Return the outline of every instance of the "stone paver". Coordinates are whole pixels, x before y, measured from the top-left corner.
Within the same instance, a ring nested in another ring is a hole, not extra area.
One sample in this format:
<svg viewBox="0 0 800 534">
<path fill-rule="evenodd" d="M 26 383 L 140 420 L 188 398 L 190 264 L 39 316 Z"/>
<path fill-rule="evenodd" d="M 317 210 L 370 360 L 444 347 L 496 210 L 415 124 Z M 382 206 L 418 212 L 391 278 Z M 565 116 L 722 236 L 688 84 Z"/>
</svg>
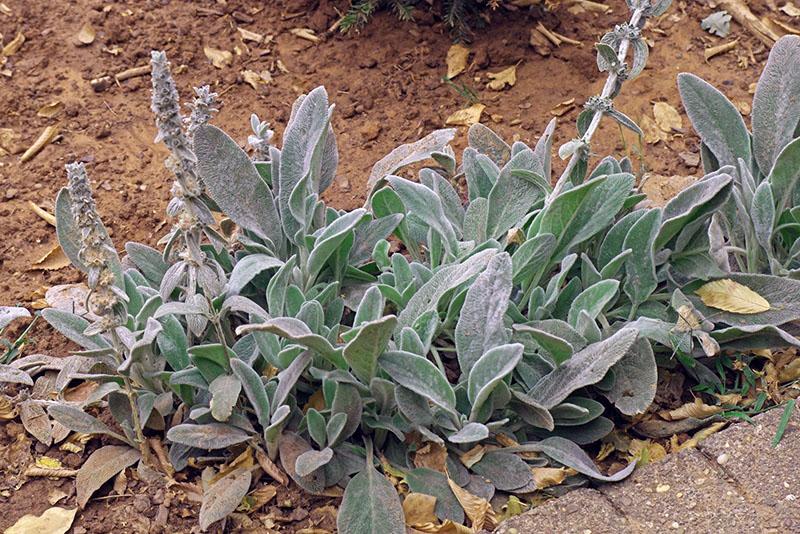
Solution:
<svg viewBox="0 0 800 534">
<path fill-rule="evenodd" d="M 700 451 L 691 449 L 673 455 L 637 471 L 625 483 L 604 485 L 599 489 L 631 522 L 650 532 L 684 532 L 701 533 L 742 532 L 759 532 L 760 519 L 756 510 L 716 468 Z"/>
<path fill-rule="evenodd" d="M 755 418 L 756 425 L 738 424 L 700 443 L 700 450 L 719 465 L 721 469 L 736 484 L 739 491 L 751 501 L 765 510 L 764 515 L 774 515 L 765 527 L 776 532 L 800 532 L 800 409 L 796 408 L 782 439 L 777 447 L 772 448 L 772 441 L 783 413 L 783 409 L 776 409 Z"/>
<path fill-rule="evenodd" d="M 592 489 L 579 489 L 505 522 L 495 530 L 495 534 L 515 534 L 514 528 L 517 534 L 559 534 L 591 532 L 593 534 L 624 534 L 638 532 L 630 527 L 624 517 L 620 515 L 600 492 Z"/>
<path fill-rule="evenodd" d="M 639 469 L 623 483 L 602 485 L 598 490 L 582 489 L 547 503 L 500 525 L 496 531 L 501 534 L 574 533 L 582 534 L 671 532 L 720 534 L 761 533 L 767 534 L 800 533 L 800 410 L 796 410 L 779 446 L 774 449 L 771 444 L 783 410 L 778 409 L 755 417 L 756 424 L 739 423 L 701 442 L 700 448 L 685 451 Z"/>
</svg>

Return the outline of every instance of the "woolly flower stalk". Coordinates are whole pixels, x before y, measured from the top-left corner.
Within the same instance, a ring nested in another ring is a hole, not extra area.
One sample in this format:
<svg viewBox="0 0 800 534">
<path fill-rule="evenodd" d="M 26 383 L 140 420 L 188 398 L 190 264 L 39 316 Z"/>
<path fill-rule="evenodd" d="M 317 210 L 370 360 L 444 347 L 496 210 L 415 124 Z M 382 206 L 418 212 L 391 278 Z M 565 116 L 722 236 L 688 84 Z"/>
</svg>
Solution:
<svg viewBox="0 0 800 534">
<path fill-rule="evenodd" d="M 190 106 L 191 110 L 190 116 L 187 122 L 187 129 L 186 133 L 189 140 L 193 140 L 195 131 L 201 126 L 209 122 L 214 113 L 218 111 L 214 106 L 216 106 L 218 94 L 212 91 L 208 85 L 194 89 L 196 96 L 193 102 Z"/>
<path fill-rule="evenodd" d="M 72 203 L 72 215 L 80 234 L 80 248 L 77 256 L 86 266 L 88 273 L 88 283 L 90 294 L 87 300 L 88 310 L 99 317 L 98 321 L 89 327 L 93 333 L 106 332 L 121 324 L 125 314 L 124 302 L 115 290 L 115 276 L 110 266 L 116 255 L 113 245 L 104 228 L 98 213 L 84 165 L 80 162 L 66 165 L 68 180 L 68 189 Z"/>
<path fill-rule="evenodd" d="M 266 121 L 261 121 L 256 114 L 252 114 L 250 121 L 253 134 L 248 136 L 248 143 L 253 147 L 254 153 L 254 159 L 257 161 L 270 161 L 270 153 L 271 142 L 274 135 L 274 131 L 270 129 L 270 123 Z"/>
<path fill-rule="evenodd" d="M 203 186 L 195 171 L 195 158 L 189 139 L 183 129 L 184 120 L 180 112 L 179 96 L 170 71 L 169 63 L 163 51 L 152 51 L 151 57 L 152 102 L 151 108 L 155 115 L 158 131 L 156 142 L 163 141 L 172 153 L 165 165 L 174 172 L 177 179 L 172 193 L 179 201 L 170 203 L 169 212 L 173 217 L 185 207 L 184 202 L 198 197 L 202 194 Z"/>
</svg>

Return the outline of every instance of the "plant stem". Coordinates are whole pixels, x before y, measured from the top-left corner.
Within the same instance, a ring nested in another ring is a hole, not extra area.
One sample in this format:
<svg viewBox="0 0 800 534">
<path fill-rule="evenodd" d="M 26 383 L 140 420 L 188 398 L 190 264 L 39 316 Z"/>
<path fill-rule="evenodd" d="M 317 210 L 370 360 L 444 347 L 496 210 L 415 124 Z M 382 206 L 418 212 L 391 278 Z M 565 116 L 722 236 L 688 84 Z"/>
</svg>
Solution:
<svg viewBox="0 0 800 534">
<path fill-rule="evenodd" d="M 579 151 L 575 151 L 568 163 L 567 166 L 554 187 L 552 194 L 546 198 L 546 206 L 561 193 L 565 187 L 573 170 L 579 162 L 582 156 Z M 580 140 L 588 146 L 599 126 L 604 114 L 601 110 L 594 113 L 591 123 Z M 603 98 L 610 98 L 617 84 L 619 76 L 616 71 L 610 71 L 600 96 Z M 618 57 L 620 63 L 624 63 L 627 57 L 628 51 L 630 44 L 630 39 L 626 38 L 620 42 Z M 633 27 L 638 27 L 644 12 L 644 8 L 638 8 L 632 14 L 629 24 Z"/>
<path fill-rule="evenodd" d="M 143 433 L 143 427 L 141 422 L 136 404 L 136 395 L 129 377 L 125 375 L 122 375 L 125 392 L 128 399 L 131 411 L 131 415 L 137 442 L 143 461 L 148 465 L 152 465 L 150 450 Z M 114 350 L 114 355 L 119 365 L 123 362 L 121 347 L 121 342 L 116 331 L 112 329 L 111 334 Z"/>
</svg>

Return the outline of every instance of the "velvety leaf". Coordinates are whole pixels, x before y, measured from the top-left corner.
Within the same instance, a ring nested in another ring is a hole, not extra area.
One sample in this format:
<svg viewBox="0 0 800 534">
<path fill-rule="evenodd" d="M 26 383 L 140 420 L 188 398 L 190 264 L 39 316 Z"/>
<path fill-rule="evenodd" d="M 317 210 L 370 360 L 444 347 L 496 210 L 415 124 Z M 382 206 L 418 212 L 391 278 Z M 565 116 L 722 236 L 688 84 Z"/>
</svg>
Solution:
<svg viewBox="0 0 800 534">
<path fill-rule="evenodd" d="M 619 284 L 618 280 L 601 280 L 584 290 L 573 300 L 568 313 L 568 322 L 572 327 L 576 326 L 578 314 L 584 310 L 593 320 L 602 313 L 606 306 L 614 300 L 618 294 Z"/>
<path fill-rule="evenodd" d="M 778 156 L 794 137 L 800 116 L 800 101 L 796 97 L 800 92 L 800 37 L 787 35 L 776 42 L 771 51 L 765 67 L 757 84 L 752 109 L 753 149 L 758 166 L 764 175 L 769 175 Z"/>
<path fill-rule="evenodd" d="M 229 217 L 238 225 L 257 234 L 261 237 L 270 239 L 276 245 L 282 241 L 281 220 L 275 206 L 272 194 L 250 159 L 237 143 L 221 130 L 211 125 L 206 124 L 198 127 L 194 134 L 193 141 L 194 150 L 197 158 L 197 170 L 203 181 L 209 194 L 224 212 Z"/>
<path fill-rule="evenodd" d="M 167 271 L 168 267 L 164 261 L 160 252 L 148 246 L 139 243 L 129 242 L 125 246 L 125 250 L 129 258 L 136 266 L 141 273 L 150 281 L 156 284 L 159 284 Z"/>
<path fill-rule="evenodd" d="M 131 447 L 108 445 L 94 451 L 84 463 L 79 470 L 76 477 L 76 497 L 79 507 L 84 508 L 91 497 L 103 484 L 115 476 L 121 471 L 137 462 L 141 457 L 139 451 Z"/>
<path fill-rule="evenodd" d="M 757 187 L 753 196 L 750 213 L 756 238 L 759 244 L 771 255 L 772 251 L 771 240 L 776 218 L 775 203 L 771 187 L 769 181 L 764 181 Z M 797 176 L 800 177 L 800 171 Z"/>
<path fill-rule="evenodd" d="M 33 386 L 33 381 L 30 375 L 26 372 L 8 365 L 0 364 L 0 383 L 18 383 L 30 386 Z"/>
<path fill-rule="evenodd" d="M 484 403 L 501 380 L 511 373 L 522 358 L 523 348 L 522 344 L 509 344 L 495 347 L 485 352 L 474 365 L 469 373 L 467 389 L 468 397 L 472 405 L 470 417 L 470 421 L 475 421 Z"/>
<path fill-rule="evenodd" d="M 511 157 L 511 148 L 499 136 L 486 126 L 480 123 L 471 125 L 468 131 L 468 142 L 470 147 L 489 157 L 494 164 L 501 167 L 507 163 Z"/>
<path fill-rule="evenodd" d="M 433 152 L 441 151 L 455 136 L 456 129 L 441 129 L 432 132 L 416 142 L 402 145 L 393 150 L 374 165 L 367 182 L 368 187 L 372 188 L 381 179 L 396 172 L 400 168 L 429 158 Z"/>
<path fill-rule="evenodd" d="M 218 421 L 223 422 L 228 420 L 238 399 L 242 384 L 236 376 L 226 375 L 221 375 L 213 380 L 209 385 L 209 393 L 211 394 L 210 407 L 212 416 Z"/>
<path fill-rule="evenodd" d="M 280 436 L 279 447 L 280 461 L 284 469 L 291 478 L 306 491 L 315 494 L 321 493 L 325 487 L 325 479 L 324 470 L 319 469 L 306 476 L 301 476 L 296 473 L 295 466 L 298 458 L 304 453 L 311 450 L 311 446 L 303 439 L 299 436 L 291 432 L 285 432 Z"/>
<path fill-rule="evenodd" d="M 650 342 L 645 339 L 639 339 L 631 347 L 623 358 L 612 367 L 615 379 L 612 388 L 608 391 L 603 393 L 623 414 L 631 416 L 645 412 L 652 402 L 655 396 L 658 376 L 655 357 Z"/>
<path fill-rule="evenodd" d="M 228 295 L 238 295 L 244 287 L 258 275 L 263 272 L 270 269 L 279 268 L 285 264 L 278 259 L 265 254 L 250 254 L 238 261 L 230 275 L 228 283 Z"/>
<path fill-rule="evenodd" d="M 363 402 L 356 386 L 343 382 L 337 383 L 336 390 L 331 407 L 331 414 L 335 416 L 338 414 L 346 414 L 346 422 L 339 438 L 343 440 L 353 435 L 357 431 L 361 424 L 363 412 Z"/>
<path fill-rule="evenodd" d="M 572 356 L 575 349 L 568 341 L 549 332 L 526 325 L 516 324 L 513 329 L 522 336 L 530 336 L 539 347 L 552 357 L 556 364 L 561 364 Z"/>
<path fill-rule="evenodd" d="M 48 308 L 42 311 L 42 315 L 47 322 L 60 333 L 85 349 L 92 350 L 104 349 L 110 347 L 109 343 L 99 335 L 86 336 L 83 332 L 89 326 L 89 322 L 75 314 L 53 308 Z"/>
<path fill-rule="evenodd" d="M 625 263 L 626 276 L 623 288 L 634 306 L 638 306 L 647 300 L 656 288 L 658 284 L 655 266 L 655 242 L 661 226 L 662 216 L 660 209 L 652 209 L 634 223 L 627 235 L 623 244 L 623 249 L 631 249 L 632 253 Z"/>
<path fill-rule="evenodd" d="M 790 142 L 778 156 L 773 167 L 768 177 L 768 181 L 771 186 L 777 212 L 780 213 L 789 208 L 796 206 L 797 192 L 800 188 L 800 139 Z"/>
<path fill-rule="evenodd" d="M 199 424 L 184 423 L 172 427 L 167 433 L 167 437 L 170 441 L 202 449 L 212 450 L 215 449 L 221 449 L 247 441 L 250 437 L 246 432 L 236 427 L 226 424 L 219 423 Z"/>
<path fill-rule="evenodd" d="M 732 181 L 731 176 L 725 173 L 721 173 L 703 178 L 682 191 L 671 200 L 667 204 L 663 209 L 662 224 L 655 246 L 656 250 L 660 249 L 682 230 L 692 222 L 710 214 L 717 210 L 729 197 Z"/>
<path fill-rule="evenodd" d="M 678 85 L 684 107 L 695 129 L 699 134 L 703 142 L 713 153 L 721 165 L 736 165 L 739 157 L 748 163 L 751 159 L 751 140 L 742 116 L 733 104 L 719 91 L 707 82 L 692 74 L 683 73 L 678 76 Z"/>
<path fill-rule="evenodd" d="M 356 376 L 367 385 L 374 378 L 378 364 L 378 359 L 386 348 L 395 328 L 397 321 L 395 315 L 390 315 L 361 325 L 356 337 L 346 345 L 343 351 L 343 356 Z"/>
<path fill-rule="evenodd" d="M 388 182 L 401 198 L 408 214 L 416 217 L 440 235 L 446 248 L 451 254 L 455 254 L 457 250 L 457 237 L 454 229 L 445 214 L 441 199 L 435 192 L 421 184 L 416 183 L 397 176 L 386 176 Z"/>
<path fill-rule="evenodd" d="M 21 307 L 7 306 L 0 306 L 0 331 L 13 321 L 20 318 L 28 318 L 31 316 L 27 309 Z"/>
<path fill-rule="evenodd" d="M 464 519 L 464 514 L 463 510 L 448 484 L 447 477 L 442 473 L 425 467 L 409 470 L 405 476 L 405 480 L 411 492 L 422 493 L 436 497 L 435 513 L 440 520 L 445 520 L 449 519 L 457 523 L 463 523 Z"/>
<path fill-rule="evenodd" d="M 251 367 L 241 360 L 235 358 L 230 361 L 231 368 L 234 374 L 238 379 L 249 401 L 255 412 L 260 425 L 264 428 L 269 427 L 270 413 L 270 403 L 263 383 L 258 373 Z"/>
<path fill-rule="evenodd" d="M 483 424 L 475 422 L 469 422 L 462 429 L 455 433 L 448 436 L 448 441 L 459 444 L 463 444 L 479 442 L 489 437 L 489 429 Z"/>
<path fill-rule="evenodd" d="M 337 517 L 337 530 L 343 534 L 373 534 L 379 524 L 381 532 L 388 534 L 405 534 L 406 530 L 403 509 L 398 495 L 392 483 L 372 466 L 370 460 L 363 470 L 354 477 L 347 485 Z"/>
<path fill-rule="evenodd" d="M 396 332 L 407 326 L 411 326 L 416 319 L 427 311 L 436 309 L 442 296 L 452 289 L 466 282 L 481 272 L 488 264 L 497 251 L 493 249 L 486 249 L 471 256 L 460 264 L 449 265 L 436 272 L 413 296 L 399 315 Z"/>
<path fill-rule="evenodd" d="M 318 237 L 312 250 L 308 258 L 305 268 L 308 274 L 309 280 L 315 280 L 318 275 L 322 270 L 326 263 L 332 256 L 342 245 L 357 225 L 366 219 L 366 210 L 360 208 L 345 214 L 338 218 L 326 227 Z"/>
<path fill-rule="evenodd" d="M 502 169 L 488 196 L 487 237 L 492 238 L 500 238 L 511 228 L 520 222 L 537 200 L 543 197 L 545 192 L 536 183 L 521 177 L 513 171 L 526 171 L 541 170 L 541 164 L 537 160 L 532 150 L 528 149 L 515 154 Z M 543 178 L 537 175 L 539 182 L 543 182 Z"/>
<path fill-rule="evenodd" d="M 84 412 L 80 409 L 70 405 L 62 404 L 55 404 L 48 407 L 48 413 L 52 419 L 69 429 L 73 431 L 88 434 L 105 434 L 122 440 L 127 441 L 125 438 L 114 432 L 100 420 Z"/>
<path fill-rule="evenodd" d="M 306 477 L 312 474 L 313 472 L 329 463 L 333 457 L 333 450 L 327 446 L 324 450 L 319 451 L 311 449 L 298 456 L 295 462 L 295 471 L 298 476 L 302 477 Z"/>
<path fill-rule="evenodd" d="M 535 443 L 529 443 L 508 449 L 512 450 L 543 453 L 559 463 L 572 468 L 584 475 L 596 480 L 607 482 L 614 482 L 622 480 L 630 474 L 636 466 L 635 461 L 625 468 L 611 476 L 606 476 L 600 473 L 593 461 L 581 448 L 574 443 L 561 437 L 550 437 Z"/>
<path fill-rule="evenodd" d="M 237 334 L 244 335 L 253 332 L 265 331 L 270 332 L 304 346 L 322 355 L 340 368 L 346 368 L 346 364 L 342 358 L 341 351 L 333 347 L 327 339 L 312 332 L 305 323 L 297 319 L 289 317 L 272 318 L 266 322 L 241 326 L 237 328 Z"/>
<path fill-rule="evenodd" d="M 249 490 L 252 479 L 252 472 L 246 468 L 237 468 L 217 481 L 204 491 L 198 520 L 200 529 L 204 531 L 214 523 L 226 517 L 237 509 Z"/>
<path fill-rule="evenodd" d="M 501 253 L 492 258 L 486 268 L 469 288 L 455 329 L 455 346 L 462 375 L 468 376 L 473 366 L 487 350 L 508 342 L 509 336 L 503 321 L 512 289 L 511 259 L 507 253 Z"/>
<path fill-rule="evenodd" d="M 518 455 L 505 452 L 487 452 L 480 461 L 473 465 L 471 469 L 473 472 L 489 480 L 498 490 L 511 492 L 528 484 L 532 479 L 532 474 L 528 465 Z"/>
<path fill-rule="evenodd" d="M 425 358 L 408 352 L 398 351 L 387 351 L 379 358 L 379 364 L 396 383 L 428 399 L 435 404 L 449 411 L 454 413 L 456 401 L 455 393 L 446 378 L 436 366 Z"/>
<path fill-rule="evenodd" d="M 623 358 L 635 341 L 637 336 L 637 330 L 629 328 L 624 328 L 607 339 L 590 345 L 576 353 L 568 360 L 537 382 L 528 395 L 541 406 L 548 409 L 554 407 L 565 399 L 574 391 L 582 387 L 596 383 L 602 379 L 613 365 Z"/>
</svg>

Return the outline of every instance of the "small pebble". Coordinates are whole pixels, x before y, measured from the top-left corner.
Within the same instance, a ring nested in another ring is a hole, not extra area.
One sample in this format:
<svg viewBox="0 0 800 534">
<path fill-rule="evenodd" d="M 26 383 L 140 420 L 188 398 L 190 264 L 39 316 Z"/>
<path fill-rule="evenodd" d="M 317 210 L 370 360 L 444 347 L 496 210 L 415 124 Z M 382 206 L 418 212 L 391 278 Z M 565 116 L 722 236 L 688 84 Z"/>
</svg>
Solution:
<svg viewBox="0 0 800 534">
<path fill-rule="evenodd" d="M 666 484 L 661 484 L 657 486 L 656 491 L 658 493 L 662 493 L 666 492 L 670 490 L 670 485 Z"/>
<path fill-rule="evenodd" d="M 730 458 L 729 454 L 725 453 L 721 453 L 716 459 L 716 460 L 719 465 L 723 465 L 727 463 L 728 462 Z"/>
</svg>

